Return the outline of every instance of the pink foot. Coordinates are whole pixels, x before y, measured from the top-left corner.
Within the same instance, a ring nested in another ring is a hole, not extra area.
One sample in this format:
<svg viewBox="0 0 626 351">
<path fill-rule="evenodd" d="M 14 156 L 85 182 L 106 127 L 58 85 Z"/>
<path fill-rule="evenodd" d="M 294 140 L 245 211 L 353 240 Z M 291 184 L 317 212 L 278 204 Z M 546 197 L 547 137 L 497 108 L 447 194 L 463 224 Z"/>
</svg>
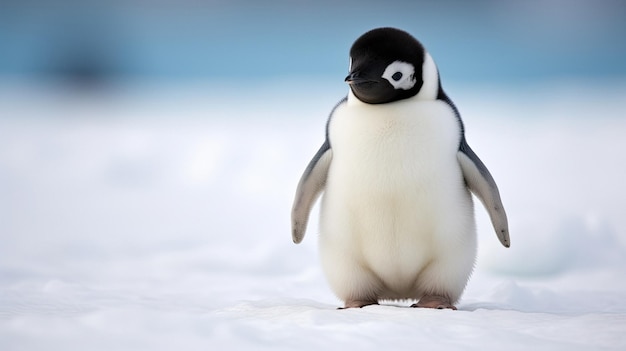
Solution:
<svg viewBox="0 0 626 351">
<path fill-rule="evenodd" d="M 434 295 L 425 295 L 417 303 L 412 305 L 411 307 L 425 308 L 442 309 L 449 309 L 456 310 L 457 308 L 451 304 L 449 299 L 445 297 Z"/>
</svg>

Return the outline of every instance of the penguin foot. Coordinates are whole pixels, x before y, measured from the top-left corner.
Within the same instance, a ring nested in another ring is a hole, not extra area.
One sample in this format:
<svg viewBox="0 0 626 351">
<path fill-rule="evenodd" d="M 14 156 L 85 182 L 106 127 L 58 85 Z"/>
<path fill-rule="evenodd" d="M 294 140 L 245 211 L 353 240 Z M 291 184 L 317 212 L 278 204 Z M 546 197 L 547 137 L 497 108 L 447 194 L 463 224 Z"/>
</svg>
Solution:
<svg viewBox="0 0 626 351">
<path fill-rule="evenodd" d="M 457 310 L 455 306 L 451 304 L 449 299 L 445 297 L 441 296 L 433 295 L 425 295 L 415 304 L 411 305 L 411 307 L 418 308 L 448 309 Z"/>
<path fill-rule="evenodd" d="M 378 305 L 378 301 L 373 301 L 353 300 L 346 300 L 345 303 L 344 307 L 339 307 L 338 309 L 359 308 L 360 308 L 371 305 Z"/>
</svg>

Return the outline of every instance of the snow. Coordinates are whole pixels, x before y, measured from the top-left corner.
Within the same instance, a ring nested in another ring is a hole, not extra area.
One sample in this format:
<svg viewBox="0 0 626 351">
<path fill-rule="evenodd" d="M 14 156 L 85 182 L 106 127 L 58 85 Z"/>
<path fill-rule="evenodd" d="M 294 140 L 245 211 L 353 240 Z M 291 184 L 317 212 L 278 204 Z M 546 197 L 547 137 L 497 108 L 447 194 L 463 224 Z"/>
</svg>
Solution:
<svg viewBox="0 0 626 351">
<path fill-rule="evenodd" d="M 496 177 L 509 216 L 512 247 L 506 250 L 497 241 L 484 210 L 477 205 L 480 258 L 457 311 L 406 308 L 410 302 L 394 302 L 360 309 L 336 310 L 341 304 L 327 287 L 316 255 L 317 208 L 302 245 L 291 243 L 289 216 L 293 192 L 302 171 L 321 143 L 326 115 L 343 93 L 343 85 L 326 90 L 321 84 L 315 102 L 284 84 L 266 87 L 258 97 L 248 91 L 242 101 L 222 91 L 208 87 L 148 93 L 137 91 L 90 95 L 3 87 L 0 101 L 0 350 L 165 350 L 180 349 L 293 350 L 390 349 L 467 350 L 626 350 L 626 220 L 622 213 L 626 205 L 626 166 L 621 152 L 626 146 L 625 85 L 617 84 L 607 91 L 594 86 L 571 85 L 547 86 L 522 90 L 457 86 L 448 91 L 464 115 L 468 140 Z M 498 103 L 484 103 L 487 96 Z"/>
</svg>

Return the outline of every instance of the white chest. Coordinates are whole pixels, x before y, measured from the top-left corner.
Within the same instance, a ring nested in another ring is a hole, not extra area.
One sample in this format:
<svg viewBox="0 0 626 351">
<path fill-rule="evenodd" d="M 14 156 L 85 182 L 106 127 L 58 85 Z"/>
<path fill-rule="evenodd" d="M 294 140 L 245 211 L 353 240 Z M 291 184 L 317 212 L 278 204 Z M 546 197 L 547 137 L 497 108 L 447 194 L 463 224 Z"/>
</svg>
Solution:
<svg viewBox="0 0 626 351">
<path fill-rule="evenodd" d="M 424 101 L 406 100 L 394 103 L 381 105 L 370 105 L 359 103 L 342 105 L 335 111 L 329 127 L 329 136 L 333 152 L 331 176 L 345 178 L 351 184 L 362 184 L 386 191 L 391 191 L 395 188 L 404 189 L 407 184 L 421 185 L 430 185 L 450 173 L 458 175 L 456 155 L 460 138 L 460 131 L 458 123 L 451 108 L 442 101 Z"/>
<path fill-rule="evenodd" d="M 333 153 L 322 210 L 321 234 L 321 247 L 328 262 L 334 262 L 344 255 L 353 256 L 356 262 L 363 262 L 379 276 L 397 282 L 410 282 L 445 247 L 451 242 L 460 242 L 473 227 L 471 223 L 471 198 L 465 186 L 456 156 L 461 135 L 458 122 L 451 108 L 442 101 L 409 101 L 382 105 L 342 105 L 336 109 L 329 126 L 329 137 Z"/>
</svg>

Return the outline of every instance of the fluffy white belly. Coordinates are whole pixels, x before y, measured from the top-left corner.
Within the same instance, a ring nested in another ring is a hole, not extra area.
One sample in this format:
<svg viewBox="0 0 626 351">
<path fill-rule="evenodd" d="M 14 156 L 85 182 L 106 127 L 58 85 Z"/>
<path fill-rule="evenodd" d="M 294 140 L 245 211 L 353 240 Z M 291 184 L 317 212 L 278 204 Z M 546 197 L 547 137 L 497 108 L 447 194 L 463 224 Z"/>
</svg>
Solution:
<svg viewBox="0 0 626 351">
<path fill-rule="evenodd" d="M 329 130 L 329 134 L 333 155 L 321 211 L 320 253 L 327 273 L 334 265 L 352 261 L 356 269 L 364 269 L 372 272 L 391 290 L 401 295 L 414 287 L 422 271 L 434 262 L 455 265 L 455 260 L 467 260 L 466 255 L 458 256 L 456 250 L 463 250 L 463 244 L 474 241 L 473 207 L 470 194 L 465 187 L 456 156 L 460 135 L 459 126 L 451 110 L 445 103 L 437 101 L 417 102 L 406 101 L 384 106 L 342 106 L 335 111 Z"/>
</svg>

